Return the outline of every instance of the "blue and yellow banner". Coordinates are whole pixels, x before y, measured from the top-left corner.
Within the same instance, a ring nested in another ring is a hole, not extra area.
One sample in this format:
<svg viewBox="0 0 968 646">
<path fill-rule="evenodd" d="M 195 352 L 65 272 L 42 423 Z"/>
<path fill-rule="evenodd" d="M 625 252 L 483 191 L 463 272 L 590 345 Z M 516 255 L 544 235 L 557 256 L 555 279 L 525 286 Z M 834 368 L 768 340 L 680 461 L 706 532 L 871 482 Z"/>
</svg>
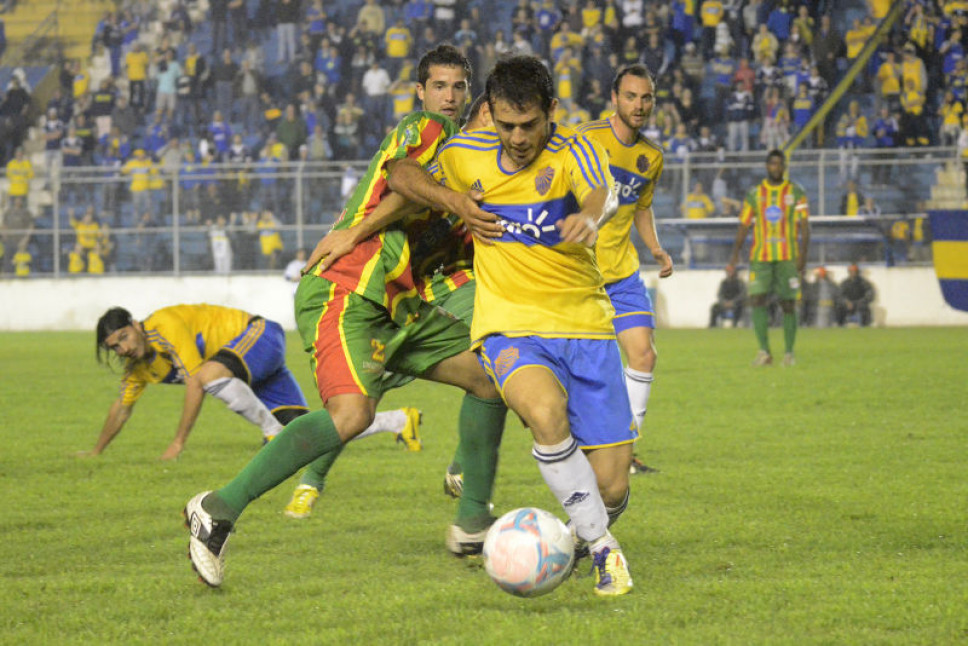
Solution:
<svg viewBox="0 0 968 646">
<path fill-rule="evenodd" d="M 945 301 L 954 308 L 968 312 L 968 211 L 963 210 L 955 211 L 930 211 L 929 215 L 932 234 L 932 249 L 935 269 Z"/>
</svg>

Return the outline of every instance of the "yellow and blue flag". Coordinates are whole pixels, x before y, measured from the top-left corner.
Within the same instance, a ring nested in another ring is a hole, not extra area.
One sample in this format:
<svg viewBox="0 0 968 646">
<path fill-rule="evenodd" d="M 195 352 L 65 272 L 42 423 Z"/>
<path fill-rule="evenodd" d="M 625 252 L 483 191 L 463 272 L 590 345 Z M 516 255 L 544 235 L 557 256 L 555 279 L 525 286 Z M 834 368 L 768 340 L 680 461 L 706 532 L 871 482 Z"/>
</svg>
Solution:
<svg viewBox="0 0 968 646">
<path fill-rule="evenodd" d="M 968 312 L 968 211 L 958 210 L 956 211 L 933 211 L 929 212 L 932 235 L 932 249 L 935 269 L 945 301 L 953 308 Z"/>
</svg>

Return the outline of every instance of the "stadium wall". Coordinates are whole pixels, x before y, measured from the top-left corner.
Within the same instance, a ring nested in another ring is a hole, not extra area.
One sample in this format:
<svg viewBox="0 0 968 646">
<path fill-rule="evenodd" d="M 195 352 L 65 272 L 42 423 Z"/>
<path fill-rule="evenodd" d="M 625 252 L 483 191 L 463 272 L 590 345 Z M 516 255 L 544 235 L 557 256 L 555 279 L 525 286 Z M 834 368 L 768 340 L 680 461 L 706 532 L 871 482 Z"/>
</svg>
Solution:
<svg viewBox="0 0 968 646">
<path fill-rule="evenodd" d="M 288 329 L 295 329 L 292 301 L 292 285 L 277 276 L 233 276 L 137 277 L 83 277 L 58 279 L 0 280 L 0 331 L 92 330 L 99 316 L 114 304 L 124 306 L 139 318 L 162 306 L 190 302 L 209 302 L 240 308 L 279 321 Z M 868 267 L 863 272 L 877 289 L 877 297 L 873 306 L 875 325 L 892 327 L 968 325 L 968 313 L 956 311 L 944 302 L 933 269 L 929 267 L 894 268 Z M 721 271 L 692 270 L 676 272 L 672 277 L 659 281 L 652 270 L 645 273 L 645 280 L 653 294 L 660 328 L 697 328 L 707 326 L 710 308 L 723 275 Z M 847 276 L 846 267 L 827 267 L 838 282 Z"/>
</svg>

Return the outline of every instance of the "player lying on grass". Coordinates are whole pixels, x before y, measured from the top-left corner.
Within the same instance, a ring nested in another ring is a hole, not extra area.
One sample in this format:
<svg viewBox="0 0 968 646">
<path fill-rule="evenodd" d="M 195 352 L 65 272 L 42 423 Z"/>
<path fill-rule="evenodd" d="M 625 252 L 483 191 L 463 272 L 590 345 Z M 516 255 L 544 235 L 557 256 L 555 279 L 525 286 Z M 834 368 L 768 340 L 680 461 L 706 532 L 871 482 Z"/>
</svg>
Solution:
<svg viewBox="0 0 968 646">
<path fill-rule="evenodd" d="M 612 183 L 605 150 L 574 131 L 550 121 L 556 106 L 550 73 L 536 57 L 519 56 L 499 61 L 487 79 L 486 91 L 494 129 L 460 134 L 445 143 L 437 157 L 441 183 L 458 192 L 474 189 L 483 193 L 481 208 L 498 216 L 505 232 L 491 244 L 475 243 L 476 294 L 471 332 L 472 346 L 509 407 L 522 418 L 534 437 L 533 451 L 542 477 L 563 506 L 579 539 L 586 541 L 593 557 L 596 595 L 619 595 L 631 591 L 632 581 L 621 548 L 607 528 L 627 507 L 632 443 L 636 436 L 612 319 L 614 314 L 595 259 L 596 223 L 603 219 Z"/>
<path fill-rule="evenodd" d="M 123 360 L 124 368 L 119 396 L 112 404 L 95 446 L 87 455 L 99 455 L 118 434 L 131 416 L 135 404 L 149 383 L 184 384 L 186 388 L 184 404 L 175 437 L 161 459 L 173 459 L 181 453 L 200 411 L 205 393 L 221 400 L 232 410 L 260 428 L 266 441 L 271 439 L 291 420 L 308 412 L 307 404 L 297 383 L 285 364 L 285 333 L 279 324 L 237 309 L 205 304 L 171 306 L 157 310 L 142 321 L 135 320 L 127 310 L 117 307 L 109 309 L 98 321 L 96 331 L 98 361 L 106 364 L 113 356 Z M 379 414 L 368 432 L 395 432 L 411 447 L 419 447 L 418 431 L 419 413 L 413 408 Z"/>
<path fill-rule="evenodd" d="M 316 459 L 335 460 L 345 443 L 363 431 L 372 421 L 387 370 L 460 387 L 465 393 L 458 422 L 462 439 L 500 438 L 507 409 L 470 348 L 469 328 L 452 315 L 419 298 L 409 263 L 410 250 L 405 228 L 394 224 L 380 228 L 326 270 L 317 265 L 301 279 L 296 296 L 296 319 L 305 347 L 312 355 L 311 364 L 324 409 L 294 419 L 234 479 L 217 491 L 199 493 L 188 502 L 184 511 L 191 534 L 189 552 L 193 566 L 207 585 L 220 586 L 224 576 L 224 548 L 232 528 L 248 504 Z M 418 67 L 426 107 L 430 96 L 441 112 L 421 111 L 406 117 L 384 140 L 335 227 L 342 230 L 363 224 L 390 191 L 500 235 L 501 229 L 493 216 L 481 210 L 471 195 L 444 188 L 423 168 L 435 158 L 438 147 L 458 129 L 450 118 L 457 118 L 467 97 L 471 66 L 455 47 L 440 46 L 423 57 Z M 486 505 L 474 515 L 461 505 L 455 523 L 470 531 L 485 530 L 491 519 Z M 493 482 L 493 470 L 478 475 Z M 465 467 L 465 482 L 473 476 Z"/>
</svg>

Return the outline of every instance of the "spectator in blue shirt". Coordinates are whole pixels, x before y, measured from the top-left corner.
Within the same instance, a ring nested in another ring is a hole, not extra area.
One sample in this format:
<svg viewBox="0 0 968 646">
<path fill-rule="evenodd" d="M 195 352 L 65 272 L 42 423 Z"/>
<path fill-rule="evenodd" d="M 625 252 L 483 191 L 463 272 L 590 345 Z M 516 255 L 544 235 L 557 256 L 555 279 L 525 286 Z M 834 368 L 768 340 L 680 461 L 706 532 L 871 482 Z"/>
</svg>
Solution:
<svg viewBox="0 0 968 646">
<path fill-rule="evenodd" d="M 875 148 L 884 150 L 897 147 L 898 141 L 899 123 L 897 117 L 892 114 L 887 106 L 882 106 L 872 128 L 875 141 Z M 887 156 L 879 156 L 877 161 L 882 162 L 874 166 L 872 180 L 875 185 L 889 185 L 892 181 L 893 164 Z"/>
<path fill-rule="evenodd" d="M 208 130 L 210 138 L 212 142 L 215 153 L 214 157 L 220 157 L 228 151 L 230 145 L 232 133 L 229 124 L 224 121 L 221 111 L 217 110 L 213 113 L 213 120 L 210 124 Z"/>
</svg>

